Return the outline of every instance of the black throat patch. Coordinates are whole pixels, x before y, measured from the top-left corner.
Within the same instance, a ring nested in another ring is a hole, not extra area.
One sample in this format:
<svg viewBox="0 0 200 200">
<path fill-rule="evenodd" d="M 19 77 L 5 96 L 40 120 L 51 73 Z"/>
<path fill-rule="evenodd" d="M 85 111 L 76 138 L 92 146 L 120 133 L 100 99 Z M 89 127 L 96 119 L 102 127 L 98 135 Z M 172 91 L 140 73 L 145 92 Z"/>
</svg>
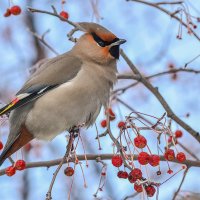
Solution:
<svg viewBox="0 0 200 200">
<path fill-rule="evenodd" d="M 119 47 L 120 49 L 119 45 L 115 45 L 117 46 L 112 46 L 109 51 L 112 56 L 117 59 L 119 59 Z"/>
</svg>

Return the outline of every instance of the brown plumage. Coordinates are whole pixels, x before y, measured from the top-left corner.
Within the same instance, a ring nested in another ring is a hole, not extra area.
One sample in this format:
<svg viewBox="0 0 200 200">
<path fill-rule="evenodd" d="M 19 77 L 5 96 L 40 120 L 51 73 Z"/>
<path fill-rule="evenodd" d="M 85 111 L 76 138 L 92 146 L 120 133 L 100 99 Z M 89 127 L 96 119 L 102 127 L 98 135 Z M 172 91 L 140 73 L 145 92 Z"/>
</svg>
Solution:
<svg viewBox="0 0 200 200">
<path fill-rule="evenodd" d="M 118 38 L 111 32 L 105 28 L 95 23 L 87 23 L 83 22 L 79 24 L 85 32 L 78 40 L 74 47 L 68 52 L 51 59 L 44 60 L 39 64 L 40 68 L 29 78 L 22 88 L 17 94 L 17 100 L 13 103 L 9 104 L 0 110 L 0 116 L 11 111 L 9 119 L 10 125 L 10 133 L 3 152 L 0 157 L 0 166 L 4 160 L 34 138 L 46 140 L 51 140 L 60 133 L 73 127 L 84 123 L 87 128 L 94 123 L 99 113 L 102 106 L 106 107 L 108 103 L 110 91 L 117 80 L 116 73 L 117 73 L 116 62 L 119 57 L 119 45 L 126 41 Z"/>
<path fill-rule="evenodd" d="M 14 144 L 12 144 L 5 146 L 4 151 L 1 155 L 1 162 L 4 162 L 4 160 L 20 149 L 22 147 L 33 139 L 34 139 L 34 137 L 28 130 L 25 125 L 22 125 L 21 128 L 20 133 L 13 143 Z"/>
</svg>

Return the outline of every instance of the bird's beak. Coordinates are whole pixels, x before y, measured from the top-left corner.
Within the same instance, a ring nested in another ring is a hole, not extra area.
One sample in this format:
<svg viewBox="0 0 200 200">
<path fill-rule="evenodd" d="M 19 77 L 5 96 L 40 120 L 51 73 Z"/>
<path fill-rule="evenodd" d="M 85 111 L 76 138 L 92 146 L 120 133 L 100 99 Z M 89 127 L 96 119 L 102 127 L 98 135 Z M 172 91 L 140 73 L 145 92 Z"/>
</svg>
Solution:
<svg viewBox="0 0 200 200">
<path fill-rule="evenodd" d="M 120 39 L 115 42 L 109 45 L 109 47 L 111 47 L 123 44 L 127 41 L 124 39 Z"/>
</svg>

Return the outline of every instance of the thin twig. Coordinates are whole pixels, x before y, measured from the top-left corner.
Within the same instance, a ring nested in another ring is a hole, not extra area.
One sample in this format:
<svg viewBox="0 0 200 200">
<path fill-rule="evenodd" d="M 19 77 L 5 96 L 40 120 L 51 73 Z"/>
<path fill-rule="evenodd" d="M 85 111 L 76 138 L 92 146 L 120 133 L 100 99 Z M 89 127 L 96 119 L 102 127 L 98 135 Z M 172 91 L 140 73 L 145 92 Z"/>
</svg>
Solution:
<svg viewBox="0 0 200 200">
<path fill-rule="evenodd" d="M 51 194 L 54 183 L 56 179 L 58 172 L 59 174 L 60 169 L 65 161 L 67 162 L 69 161 L 69 157 L 72 147 L 74 139 L 74 134 L 72 133 L 70 133 L 70 136 L 66 151 L 65 155 L 64 156 L 61 160 L 54 174 L 53 173 L 53 177 L 49 187 L 49 189 L 46 195 L 46 200 L 51 200 L 52 198 Z"/>
<path fill-rule="evenodd" d="M 49 31 L 48 29 L 41 37 L 39 34 L 38 34 L 34 32 L 29 29 L 27 30 L 35 37 L 43 44 L 56 55 L 59 55 L 59 53 L 51 46 L 45 41 L 45 35 L 50 32 Z"/>
<path fill-rule="evenodd" d="M 131 198 L 132 199 L 136 197 L 136 196 L 140 194 L 137 192 L 134 193 L 134 194 L 126 196 L 124 199 L 125 200 L 127 200 Z"/>
<path fill-rule="evenodd" d="M 62 20 L 63 21 L 64 21 L 71 25 L 75 28 L 78 28 L 79 30 L 86 31 L 77 23 L 75 23 L 67 19 L 66 19 L 59 15 L 58 14 L 55 8 L 54 7 L 53 12 L 50 12 L 45 10 L 41 10 L 29 7 L 27 8 L 28 10 L 29 11 L 33 13 L 35 12 L 37 13 L 41 13 L 51 15 L 56 17 Z"/>
<path fill-rule="evenodd" d="M 138 113 L 137 113 L 135 109 L 134 109 L 129 105 L 122 100 L 118 98 L 116 100 L 126 107 L 127 108 L 133 112 L 140 118 L 142 119 L 150 125 L 152 126 L 154 124 L 146 118 L 142 115 L 141 115 Z M 186 147 L 179 141 L 178 144 L 180 147 L 197 161 L 200 161 L 198 157 Z M 159 137 L 162 135 L 159 135 L 158 139 L 159 141 Z M 170 125 L 169 123 L 169 127 L 170 129 Z M 171 119 L 170 122 L 171 124 Z"/>
<path fill-rule="evenodd" d="M 186 63 L 184 67 L 186 68 L 187 66 L 198 58 L 200 57 L 200 54 L 198 55 L 188 62 Z"/>
<path fill-rule="evenodd" d="M 172 69 L 160 72 L 147 76 L 144 77 L 149 80 L 150 79 L 158 77 L 165 75 L 169 75 L 172 74 L 179 73 L 183 72 L 188 73 L 200 74 L 200 70 L 196 70 L 191 68 L 175 68 L 177 69 Z M 121 95 L 122 94 L 128 90 L 129 89 L 133 87 L 134 87 L 140 83 L 139 80 L 140 80 L 140 76 L 139 75 L 131 74 L 118 74 L 117 77 L 119 79 L 132 79 L 138 81 L 133 83 L 132 83 L 127 86 L 120 88 L 117 89 L 113 91 L 113 94 L 119 93 L 119 91 Z"/>
<path fill-rule="evenodd" d="M 12 165 L 14 165 L 15 162 L 14 161 L 11 157 L 8 157 L 8 158 Z"/>
<path fill-rule="evenodd" d="M 175 200 L 178 194 L 179 193 L 182 186 L 186 177 L 187 173 L 189 169 L 189 166 L 184 172 L 181 182 L 177 190 L 174 195 L 172 200 Z"/>
<path fill-rule="evenodd" d="M 177 5 L 175 4 L 181 4 L 185 2 L 183 1 L 165 1 L 156 3 L 154 4 L 158 5 L 175 5 L 173 4 Z"/>
</svg>

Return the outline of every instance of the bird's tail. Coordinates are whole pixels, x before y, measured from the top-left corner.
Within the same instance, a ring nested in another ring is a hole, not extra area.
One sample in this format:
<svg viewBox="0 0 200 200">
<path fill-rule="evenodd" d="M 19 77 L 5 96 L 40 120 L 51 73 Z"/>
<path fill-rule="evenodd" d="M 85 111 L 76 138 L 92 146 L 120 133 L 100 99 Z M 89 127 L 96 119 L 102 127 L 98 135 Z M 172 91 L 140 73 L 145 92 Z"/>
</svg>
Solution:
<svg viewBox="0 0 200 200">
<path fill-rule="evenodd" d="M 29 142 L 34 138 L 29 132 L 26 128 L 27 127 L 23 127 L 21 130 L 21 131 L 12 141 L 8 141 L 1 155 L 0 156 L 0 167 L 6 159 L 13 154 L 22 147 Z"/>
</svg>

